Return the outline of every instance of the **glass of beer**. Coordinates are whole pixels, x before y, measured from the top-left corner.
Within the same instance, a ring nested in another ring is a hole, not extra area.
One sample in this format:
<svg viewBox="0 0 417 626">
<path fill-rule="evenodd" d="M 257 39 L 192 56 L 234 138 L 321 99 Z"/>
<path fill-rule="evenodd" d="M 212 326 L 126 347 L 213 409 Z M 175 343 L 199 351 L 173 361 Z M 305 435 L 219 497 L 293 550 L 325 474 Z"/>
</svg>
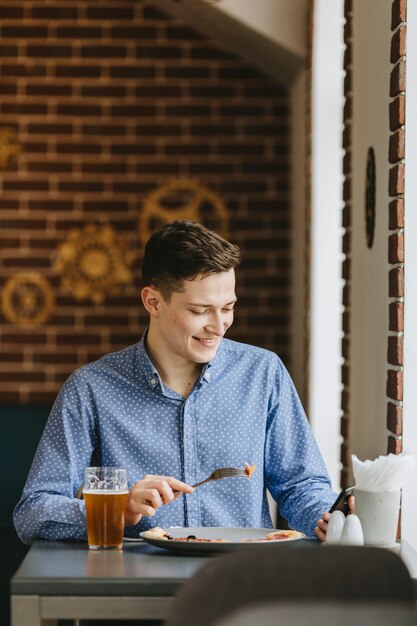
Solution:
<svg viewBox="0 0 417 626">
<path fill-rule="evenodd" d="M 89 548 L 95 550 L 122 550 L 124 526 L 125 507 L 128 496 L 127 470 L 122 468 L 108 467 L 89 467 L 84 470 L 84 476 L 83 495 L 85 500 L 88 542 Z"/>
</svg>

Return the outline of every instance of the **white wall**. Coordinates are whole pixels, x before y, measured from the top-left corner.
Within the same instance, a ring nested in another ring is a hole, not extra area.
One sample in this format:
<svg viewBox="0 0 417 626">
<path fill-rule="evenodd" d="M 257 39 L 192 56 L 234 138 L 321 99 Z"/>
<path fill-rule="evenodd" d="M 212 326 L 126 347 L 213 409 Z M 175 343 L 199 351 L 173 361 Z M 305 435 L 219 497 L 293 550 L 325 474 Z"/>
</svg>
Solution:
<svg viewBox="0 0 417 626">
<path fill-rule="evenodd" d="M 342 288 L 341 275 L 342 253 L 341 249 L 342 181 L 343 49 L 343 0 L 316 0 L 314 19 L 315 28 L 313 54 L 312 147 L 312 222 L 311 245 L 311 306 L 310 419 L 314 433 L 330 474 L 334 489 L 339 489 L 340 479 L 340 451 L 341 343 Z"/>
<path fill-rule="evenodd" d="M 353 36 L 353 160 L 352 164 L 353 184 L 352 221 L 353 225 L 352 248 L 351 337 L 351 430 L 350 439 L 351 451 L 363 459 L 386 453 L 387 443 L 386 416 L 387 339 L 388 329 L 388 262 L 387 257 L 388 217 L 388 190 L 389 98 L 391 23 L 391 0 L 368 0 L 354 3 Z M 376 163 L 376 224 L 373 248 L 369 250 L 366 244 L 365 223 L 365 178 L 368 147 L 374 147 Z"/>
</svg>

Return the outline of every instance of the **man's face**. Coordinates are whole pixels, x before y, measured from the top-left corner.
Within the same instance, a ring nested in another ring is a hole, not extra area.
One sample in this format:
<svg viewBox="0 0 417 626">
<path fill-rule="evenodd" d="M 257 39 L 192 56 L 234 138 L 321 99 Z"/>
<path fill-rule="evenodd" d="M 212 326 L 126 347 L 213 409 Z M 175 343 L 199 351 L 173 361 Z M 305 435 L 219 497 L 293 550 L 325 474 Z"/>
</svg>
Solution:
<svg viewBox="0 0 417 626">
<path fill-rule="evenodd" d="M 182 357 L 186 362 L 205 363 L 213 359 L 223 336 L 233 321 L 233 309 L 236 301 L 235 288 L 235 274 L 233 269 L 227 272 L 221 272 L 203 277 L 199 274 L 193 281 L 185 280 L 183 284 L 183 292 L 173 292 L 168 302 L 161 297 L 158 308 L 160 313 L 155 320 L 156 324 L 156 330 L 164 348 L 174 357 Z"/>
</svg>

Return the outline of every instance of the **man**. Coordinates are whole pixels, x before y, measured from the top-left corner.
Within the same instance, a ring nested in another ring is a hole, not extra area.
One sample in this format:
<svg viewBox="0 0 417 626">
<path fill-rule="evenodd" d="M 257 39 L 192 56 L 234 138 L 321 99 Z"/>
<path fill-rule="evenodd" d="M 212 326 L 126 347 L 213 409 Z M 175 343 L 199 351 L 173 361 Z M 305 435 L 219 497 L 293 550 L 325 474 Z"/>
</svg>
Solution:
<svg viewBox="0 0 417 626">
<path fill-rule="evenodd" d="M 86 531 L 84 502 L 74 497 L 82 481 L 84 467 L 92 465 L 127 467 L 130 489 L 125 516 L 127 536 L 137 536 L 140 531 L 155 526 L 227 526 L 272 527 L 265 490 L 270 491 L 291 527 L 324 540 L 330 506 L 335 499 L 322 459 L 290 377 L 279 358 L 270 351 L 222 338 L 233 321 L 233 310 L 236 302 L 234 269 L 240 262 L 239 249 L 201 225 L 185 221 L 174 221 L 155 233 L 146 245 L 142 269 L 143 281 L 142 302 L 150 317 L 149 326 L 138 344 L 104 357 L 75 371 L 68 379 L 56 400 L 41 440 L 21 499 L 14 512 L 15 527 L 22 540 L 28 544 L 36 538 L 85 540 Z M 221 467 L 242 467 L 246 461 L 258 467 L 250 481 L 243 478 L 232 478 L 210 483 L 195 491 L 190 487 Z"/>
</svg>

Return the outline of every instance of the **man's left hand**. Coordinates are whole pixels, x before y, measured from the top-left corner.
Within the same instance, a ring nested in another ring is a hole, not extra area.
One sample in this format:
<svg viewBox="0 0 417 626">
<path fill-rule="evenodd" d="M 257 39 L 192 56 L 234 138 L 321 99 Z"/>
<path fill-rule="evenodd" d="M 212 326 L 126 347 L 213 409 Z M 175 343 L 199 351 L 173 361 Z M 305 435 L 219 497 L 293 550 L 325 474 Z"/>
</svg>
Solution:
<svg viewBox="0 0 417 626">
<path fill-rule="evenodd" d="M 314 531 L 319 540 L 323 542 L 326 541 L 326 536 L 328 524 L 331 515 L 332 514 L 328 512 L 324 512 L 321 518 L 317 521 L 317 526 Z M 347 500 L 351 513 L 354 513 L 354 495 L 349 495 Z"/>
</svg>

